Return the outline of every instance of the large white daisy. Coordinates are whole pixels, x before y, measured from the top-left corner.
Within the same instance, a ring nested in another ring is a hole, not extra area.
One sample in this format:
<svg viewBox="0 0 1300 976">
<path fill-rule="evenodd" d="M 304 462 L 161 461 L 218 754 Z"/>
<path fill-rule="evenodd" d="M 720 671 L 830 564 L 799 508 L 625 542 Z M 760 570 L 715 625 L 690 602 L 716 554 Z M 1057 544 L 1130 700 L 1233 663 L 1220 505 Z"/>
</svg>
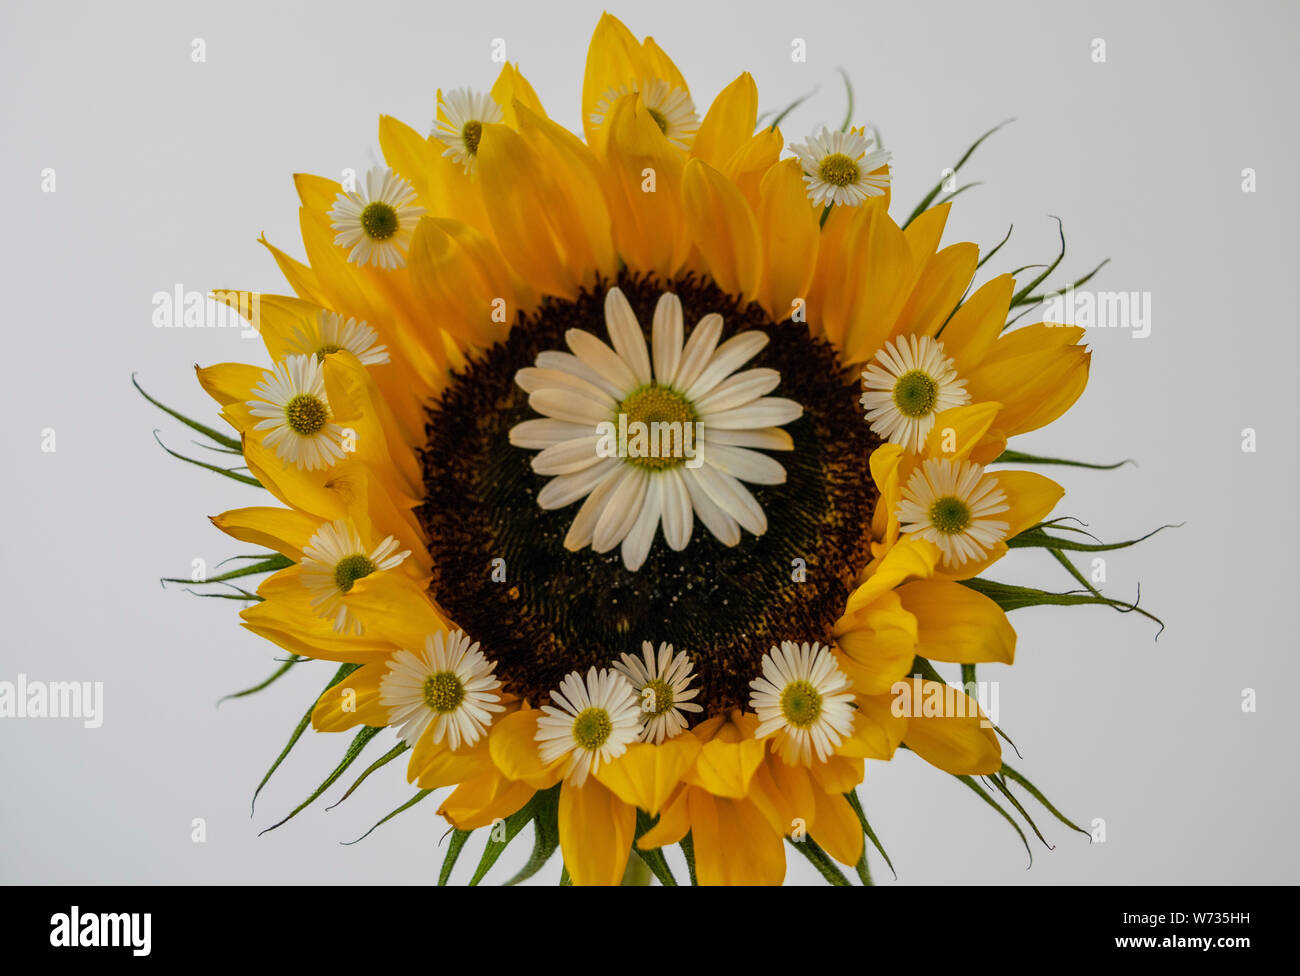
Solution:
<svg viewBox="0 0 1300 976">
<path fill-rule="evenodd" d="M 642 730 L 642 714 L 639 700 L 628 679 L 616 671 L 592 667 L 584 680 L 578 671 L 568 674 L 550 695 L 555 704 L 542 706 L 543 715 L 537 721 L 536 739 L 542 761 L 547 764 L 568 755 L 564 776 L 575 786 L 581 786 L 589 774 L 595 772 L 602 762 L 608 763 L 625 752 L 628 745 L 638 740 Z"/>
<path fill-rule="evenodd" d="M 824 761 L 852 730 L 855 713 L 850 681 L 839 668 L 831 651 L 818 643 L 784 641 L 780 648 L 773 646 L 762 660 L 762 677 L 752 680 L 750 706 L 760 719 L 754 735 L 758 740 L 774 734 L 781 757 L 788 765 L 811 765 L 814 752 L 818 761 Z"/>
<path fill-rule="evenodd" d="M 685 652 L 674 653 L 672 644 L 661 642 L 657 658 L 652 643 L 645 640 L 642 645 L 643 660 L 625 652 L 612 666 L 630 680 L 641 706 L 645 723 L 642 740 L 656 744 L 687 729 L 687 722 L 683 712 L 702 712 L 702 706 L 691 701 L 700 691 L 689 687 L 693 677 L 693 663 Z"/>
<path fill-rule="evenodd" d="M 519 370 L 515 382 L 529 394 L 529 405 L 545 418 L 518 423 L 509 433 L 512 445 L 542 451 L 531 462 L 536 473 L 555 476 L 537 495 L 542 509 L 558 509 L 585 498 L 563 543 L 572 552 L 589 545 L 602 554 L 620 545 L 624 566 L 634 571 L 644 563 L 660 523 L 669 548 L 680 551 L 690 540 L 695 516 L 725 546 L 738 544 L 742 528 L 758 536 L 768 529 L 763 509 L 742 482 L 777 485 L 786 481 L 783 465 L 755 449 L 792 450 L 794 441 L 779 427 L 800 417 L 803 407 L 789 399 L 765 396 L 780 384 L 780 373 L 771 367 L 736 371 L 766 345 L 769 337 L 758 331 L 745 331 L 719 344 L 724 322 L 717 313 L 704 316 L 683 344 L 683 310 L 676 294 L 662 293 L 653 315 L 652 354 L 626 296 L 615 286 L 605 296 L 604 317 L 612 347 L 586 331 L 571 328 L 565 338 L 571 352 L 549 351 L 538 355 L 536 366 Z"/>
<path fill-rule="evenodd" d="M 439 744 L 445 737 L 451 750 L 472 745 L 479 740 L 493 720 L 492 714 L 504 711 L 499 692 L 502 683 L 494 675 L 495 665 L 484 656 L 478 645 L 459 629 L 444 635 L 443 631 L 426 637 L 422 651 L 398 650 L 387 663 L 388 672 L 380 682 L 380 702 L 389 711 L 390 721 L 403 741 L 414 748 L 427 729 L 431 729 L 432 743 Z"/>
<path fill-rule="evenodd" d="M 308 471 L 330 467 L 345 454 L 342 443 L 343 428 L 331 421 L 333 416 L 326 393 L 321 363 L 312 355 L 289 355 L 269 372 L 264 372 L 261 382 L 250 391 L 255 398 L 247 402 L 251 415 L 262 419 L 253 427 L 255 431 L 267 431 L 263 438 L 263 444 L 274 451 L 282 461 Z"/>
<path fill-rule="evenodd" d="M 443 155 L 462 165 L 466 174 L 473 172 L 477 163 L 476 159 L 484 125 L 503 122 L 503 111 L 490 95 L 462 87 L 440 95 L 440 106 L 442 110 L 432 133 L 445 147 Z"/>
<path fill-rule="evenodd" d="M 872 430 L 883 438 L 912 452 L 920 452 L 939 412 L 971 402 L 965 379 L 958 379 L 954 361 L 945 355 L 942 343 L 930 337 L 909 335 L 888 341 L 862 373 L 864 391 L 860 398 Z"/>
<path fill-rule="evenodd" d="M 803 143 L 791 144 L 789 148 L 800 161 L 809 198 L 817 206 L 862 204 L 867 198 L 883 195 L 890 182 L 890 175 L 873 172 L 888 165 L 891 154 L 883 149 L 873 148 L 876 142 L 859 131 L 840 132 L 824 128 Z"/>
<path fill-rule="evenodd" d="M 941 549 L 944 566 L 955 568 L 969 561 L 983 558 L 1009 532 L 1009 523 L 991 517 L 1009 510 L 1006 496 L 993 476 L 985 473 L 982 466 L 970 461 L 945 459 L 925 459 L 911 475 L 903 489 L 897 511 L 901 532 L 931 541 Z"/>
<path fill-rule="evenodd" d="M 350 611 L 343 599 L 357 581 L 374 573 L 390 570 L 400 565 L 410 554 L 409 550 L 397 552 L 399 543 L 391 536 L 385 538 L 372 550 L 367 550 L 355 526 L 350 520 L 340 519 L 322 525 L 304 548 L 301 564 L 301 582 L 311 593 L 311 604 L 323 618 L 333 618 L 335 632 L 359 635 L 363 632 L 362 625 Z"/>
<path fill-rule="evenodd" d="M 363 190 L 340 192 L 329 214 L 336 234 L 335 244 L 349 249 L 348 261 L 363 266 L 368 263 L 387 270 L 404 267 L 406 254 L 412 234 L 424 209 L 415 204 L 416 193 L 409 183 L 389 169 L 375 168 L 367 172 Z"/>
</svg>

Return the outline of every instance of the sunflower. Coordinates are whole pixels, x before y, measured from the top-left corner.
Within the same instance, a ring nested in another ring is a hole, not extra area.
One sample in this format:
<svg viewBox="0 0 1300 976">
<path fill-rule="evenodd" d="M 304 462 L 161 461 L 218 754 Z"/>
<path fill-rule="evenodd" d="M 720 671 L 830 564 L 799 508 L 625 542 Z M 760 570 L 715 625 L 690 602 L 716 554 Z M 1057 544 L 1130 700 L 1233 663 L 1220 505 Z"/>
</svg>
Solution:
<svg viewBox="0 0 1300 976">
<path fill-rule="evenodd" d="M 554 122 L 516 66 L 507 65 L 487 94 L 459 88 L 439 97 L 432 136 L 383 116 L 378 133 L 387 164 L 357 193 L 321 177 L 296 176 L 305 262 L 266 243 L 295 295 L 261 295 L 259 328 L 275 370 L 223 363 L 197 372 L 237 435 L 249 473 L 279 504 L 233 510 L 213 519 L 224 533 L 278 552 L 242 623 L 295 655 L 342 665 L 310 715 L 317 731 L 395 729 L 416 797 L 449 787 L 438 810 L 458 831 L 535 822 L 540 864 L 557 837 L 567 882 L 614 885 L 641 862 L 669 881 L 660 847 L 681 842 L 698 883 L 777 884 L 785 877 L 787 847 L 836 877 L 835 861 L 866 873 L 865 837 L 873 837 L 857 794 L 867 760 L 890 761 L 902 748 L 955 777 L 998 777 L 1004 768 L 998 734 L 977 703 L 946 685 L 930 664 L 1012 664 L 1016 639 L 999 599 L 975 577 L 1048 516 L 1063 492 L 1053 481 L 1025 471 L 986 470 L 1014 435 L 1046 425 L 1078 399 L 1089 371 L 1080 331 L 1044 324 L 1003 331 L 1016 296 L 1009 274 L 969 291 L 980 260 L 975 244 L 940 245 L 950 203 L 938 203 L 901 225 L 891 216 L 888 156 L 855 128 L 789 143 L 776 125 L 758 126 L 755 82 L 743 73 L 699 117 L 684 77 L 660 47 L 603 15 L 586 59 L 579 137 Z M 909 681 L 926 708 L 900 707 Z"/>
</svg>

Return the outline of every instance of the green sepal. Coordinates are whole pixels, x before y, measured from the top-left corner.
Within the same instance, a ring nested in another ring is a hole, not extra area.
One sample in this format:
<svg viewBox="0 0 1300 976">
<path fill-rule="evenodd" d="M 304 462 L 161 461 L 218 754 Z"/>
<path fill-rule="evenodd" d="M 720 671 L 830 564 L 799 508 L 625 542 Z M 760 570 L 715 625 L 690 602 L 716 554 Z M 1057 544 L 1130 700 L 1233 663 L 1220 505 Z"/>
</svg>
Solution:
<svg viewBox="0 0 1300 976">
<path fill-rule="evenodd" d="M 378 759 L 368 767 L 361 774 L 337 801 L 325 809 L 330 810 L 339 805 L 351 795 L 372 773 L 386 765 L 410 748 L 405 741 L 399 741 L 391 750 Z"/>
<path fill-rule="evenodd" d="M 1097 470 L 1113 470 L 1127 464 L 1134 464 L 1131 458 L 1110 464 L 1100 464 L 1077 461 L 1066 459 L 1042 457 L 1008 449 L 993 460 L 990 464 L 1012 463 L 1054 465 L 1062 465 Z"/>
<path fill-rule="evenodd" d="M 884 859 L 895 879 L 898 877 L 892 861 L 869 823 L 856 791 L 851 791 L 845 795 L 859 820 L 865 835 L 872 845 Z M 865 849 L 864 847 L 863 864 L 865 868 Z"/>
<path fill-rule="evenodd" d="M 149 403 L 178 420 L 187 426 L 235 453 L 242 453 L 242 445 L 240 441 L 227 435 L 222 434 L 216 430 L 193 420 L 156 400 L 144 391 L 136 379 L 133 373 L 131 380 L 136 389 Z"/>
<path fill-rule="evenodd" d="M 281 820 L 259 832 L 259 836 L 277 828 L 291 819 L 321 796 L 350 766 L 358 757 L 368 743 L 382 730 L 378 727 L 364 726 L 353 739 L 340 762 L 324 781 L 308 797 Z"/>
<path fill-rule="evenodd" d="M 558 815 L 558 797 L 559 785 L 534 795 L 533 802 L 539 803 L 532 819 L 534 834 L 534 847 L 528 860 L 518 873 L 506 882 L 504 886 L 513 886 L 535 875 L 551 858 L 559 846 Z"/>
<path fill-rule="evenodd" d="M 1020 785 L 1052 815 L 1064 825 L 1091 838 L 1090 833 L 1073 822 L 1059 811 L 1034 784 L 1017 771 L 1004 762 L 1001 771 L 1005 777 Z"/>
<path fill-rule="evenodd" d="M 800 841 L 795 841 L 787 836 L 786 839 L 790 846 L 796 850 L 806 858 L 832 886 L 852 886 L 848 879 L 839 869 L 830 857 L 811 837 L 806 837 Z"/>
<path fill-rule="evenodd" d="M 698 884 L 695 867 L 695 858 L 692 833 L 688 832 L 678 844 L 684 856 L 687 865 L 691 886 L 697 886 Z"/>
<path fill-rule="evenodd" d="M 238 482 L 261 488 L 261 483 L 251 476 L 240 474 L 234 469 L 227 469 L 188 457 L 170 449 L 163 443 L 155 429 L 154 433 L 155 439 L 165 452 L 176 458 L 222 475 Z"/>
<path fill-rule="evenodd" d="M 678 886 L 673 876 L 661 849 L 643 850 L 636 848 L 634 843 L 634 853 L 630 856 L 639 856 L 663 886 Z M 652 817 L 642 809 L 637 809 L 635 836 L 637 840 L 658 822 L 659 817 Z"/>
<path fill-rule="evenodd" d="M 921 201 L 912 212 L 902 226 L 903 230 L 931 205 L 943 190 L 945 180 L 941 179 Z M 1012 121 L 1014 119 L 1007 119 L 983 134 L 970 146 L 952 170 L 954 176 L 969 159 L 980 145 L 993 134 Z"/>
<path fill-rule="evenodd" d="M 196 580 L 181 578 L 161 578 L 160 582 L 167 582 L 204 585 L 212 583 L 218 583 L 241 577 L 276 571 L 293 566 L 294 562 L 286 556 L 276 553 L 262 559 L 258 562 L 242 568 L 231 570 L 217 576 L 201 580 Z"/>
<path fill-rule="evenodd" d="M 383 817 L 361 836 L 352 841 L 342 842 L 344 846 L 350 846 L 359 842 L 367 837 L 380 826 L 416 804 L 431 794 L 434 790 L 419 790 L 412 798 Z"/>
<path fill-rule="evenodd" d="M 472 831 L 452 828 L 450 832 L 451 840 L 440 870 L 438 886 L 447 886 L 450 876 L 462 850 Z"/>
<path fill-rule="evenodd" d="M 257 787 L 253 795 L 250 807 L 250 817 L 255 807 L 256 799 L 273 774 L 299 740 L 310 723 L 312 713 L 320 696 L 319 694 L 313 701 L 294 730 L 285 746 L 266 773 Z M 362 665 L 356 664 L 343 664 L 322 691 L 321 695 L 337 684 Z"/>
<path fill-rule="evenodd" d="M 223 696 L 216 704 L 219 705 L 226 700 L 239 698 L 248 696 L 265 689 L 289 671 L 293 666 L 310 659 L 296 654 L 285 660 L 279 668 L 263 681 L 255 685 L 240 691 Z"/>
<path fill-rule="evenodd" d="M 538 791 L 519 809 L 500 822 L 504 825 L 505 837 L 502 841 L 496 838 L 497 828 L 495 824 L 489 829 L 489 838 L 477 868 L 468 885 L 476 887 L 520 830 L 535 818 L 544 805 L 549 802 L 558 807 L 558 785 L 546 791 Z"/>
</svg>

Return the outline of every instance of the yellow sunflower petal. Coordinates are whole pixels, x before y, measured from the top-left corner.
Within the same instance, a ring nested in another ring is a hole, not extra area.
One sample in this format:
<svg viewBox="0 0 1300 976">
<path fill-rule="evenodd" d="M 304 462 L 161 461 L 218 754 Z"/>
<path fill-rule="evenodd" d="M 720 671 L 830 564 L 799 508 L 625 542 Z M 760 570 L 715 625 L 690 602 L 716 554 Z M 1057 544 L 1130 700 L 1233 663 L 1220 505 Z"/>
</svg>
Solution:
<svg viewBox="0 0 1300 976">
<path fill-rule="evenodd" d="M 238 508 L 210 518 L 212 523 L 220 530 L 237 539 L 277 551 L 297 562 L 302 559 L 302 550 L 321 525 L 320 520 L 298 510 L 269 507 Z"/>
<path fill-rule="evenodd" d="M 660 814 L 656 823 L 637 840 L 637 847 L 642 850 L 650 850 L 679 842 L 690 829 L 687 794 L 697 788 L 691 787 L 679 788 L 674 797 L 670 799 Z"/>
<path fill-rule="evenodd" d="M 862 854 L 864 835 L 861 824 L 847 799 L 839 793 L 827 793 L 819 790 L 814 792 L 817 808 L 817 813 L 814 831 L 814 840 L 832 857 L 844 865 L 855 866 Z"/>
<path fill-rule="evenodd" d="M 536 791 L 523 782 L 509 780 L 489 766 L 487 770 L 472 779 L 464 781 L 444 801 L 438 812 L 457 828 L 463 830 L 472 830 L 491 825 L 497 820 L 506 818 L 524 806 Z"/>
<path fill-rule="evenodd" d="M 688 734 L 683 734 L 661 744 L 637 743 L 629 745 L 623 755 L 600 767 L 594 775 L 624 802 L 640 808 L 653 815 L 658 814 L 682 781 L 683 776 L 695 761 L 701 747 L 698 737 Z"/>
<path fill-rule="evenodd" d="M 918 626 L 916 653 L 928 659 L 957 663 L 1013 663 L 1016 643 L 1016 634 L 1003 610 L 990 598 L 957 582 L 934 580 L 921 580 L 905 584 L 895 591 L 903 606 L 914 616 Z"/>
<path fill-rule="evenodd" d="M 563 773 L 564 757 L 545 765 L 541 760 L 536 735 L 538 718 L 544 713 L 534 709 L 521 709 L 497 719 L 489 733 L 489 753 L 496 767 L 508 778 L 525 782 L 535 789 L 547 789 L 559 781 Z"/>
<path fill-rule="evenodd" d="M 1001 768 L 1001 753 L 999 740 L 993 729 L 982 725 L 987 719 L 976 703 L 961 691 L 935 681 L 918 681 L 921 686 L 920 701 L 913 697 L 904 744 L 926 761 L 944 771 L 958 775 L 987 775 Z"/>
<path fill-rule="evenodd" d="M 966 377 L 992 349 L 1005 324 L 1015 284 L 1014 278 L 1009 274 L 1003 274 L 985 283 L 969 297 L 944 328 L 940 337 L 946 354 L 953 359 L 960 376 Z"/>
<path fill-rule="evenodd" d="M 756 295 L 762 261 L 762 252 L 756 221 L 740 191 L 720 173 L 699 159 L 693 159 L 686 164 L 683 176 L 683 191 L 689 234 L 703 256 L 714 279 L 722 290 L 749 300 Z"/>
<path fill-rule="evenodd" d="M 698 157 L 716 169 L 722 169 L 732 157 L 753 135 L 756 123 L 758 103 L 757 88 L 750 73 L 743 73 L 719 93 L 703 119 L 691 148 L 691 155 Z"/>
<path fill-rule="evenodd" d="M 761 183 L 758 222 L 764 261 L 762 278 L 759 290 L 759 301 L 776 322 L 791 317 L 795 299 L 804 299 L 805 307 L 816 264 L 820 236 L 817 213 L 809 204 L 798 160 L 789 158 L 768 169 Z"/>
<path fill-rule="evenodd" d="M 599 103 L 611 93 L 653 77 L 649 59 L 642 46 L 624 24 L 611 14 L 604 13 L 597 24 L 588 49 L 582 92 L 582 119 L 587 144 L 599 149 L 608 131 L 608 115 L 603 126 L 599 126 L 591 119 Z"/>
<path fill-rule="evenodd" d="M 312 729 L 323 732 L 339 732 L 361 725 L 385 728 L 390 722 L 388 710 L 380 702 L 380 683 L 389 672 L 386 659 L 366 664 L 323 693 L 318 700 L 311 716 Z"/>
<path fill-rule="evenodd" d="M 779 885 L 784 878 L 786 866 L 782 835 L 773 829 L 756 805 L 746 800 L 715 797 L 701 791 L 691 791 L 688 799 L 697 878 L 701 885 Z"/>
<path fill-rule="evenodd" d="M 559 834 L 564 863 L 575 885 L 594 885 L 615 886 L 621 883 L 635 833 L 636 820 L 635 808 L 625 803 L 596 779 L 589 777 L 582 787 L 576 787 L 567 781 L 561 785 L 559 803 Z"/>
</svg>

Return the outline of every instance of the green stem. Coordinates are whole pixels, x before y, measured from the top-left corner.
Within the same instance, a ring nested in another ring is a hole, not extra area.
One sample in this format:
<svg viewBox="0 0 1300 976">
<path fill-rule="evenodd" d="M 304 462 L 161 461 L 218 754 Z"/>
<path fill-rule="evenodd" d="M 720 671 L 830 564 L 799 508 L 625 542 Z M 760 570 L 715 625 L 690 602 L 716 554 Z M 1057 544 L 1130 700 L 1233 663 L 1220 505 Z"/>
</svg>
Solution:
<svg viewBox="0 0 1300 976">
<path fill-rule="evenodd" d="M 635 852 L 630 852 L 621 885 L 626 886 L 650 886 L 652 882 L 652 874 L 650 868 Z"/>
</svg>

